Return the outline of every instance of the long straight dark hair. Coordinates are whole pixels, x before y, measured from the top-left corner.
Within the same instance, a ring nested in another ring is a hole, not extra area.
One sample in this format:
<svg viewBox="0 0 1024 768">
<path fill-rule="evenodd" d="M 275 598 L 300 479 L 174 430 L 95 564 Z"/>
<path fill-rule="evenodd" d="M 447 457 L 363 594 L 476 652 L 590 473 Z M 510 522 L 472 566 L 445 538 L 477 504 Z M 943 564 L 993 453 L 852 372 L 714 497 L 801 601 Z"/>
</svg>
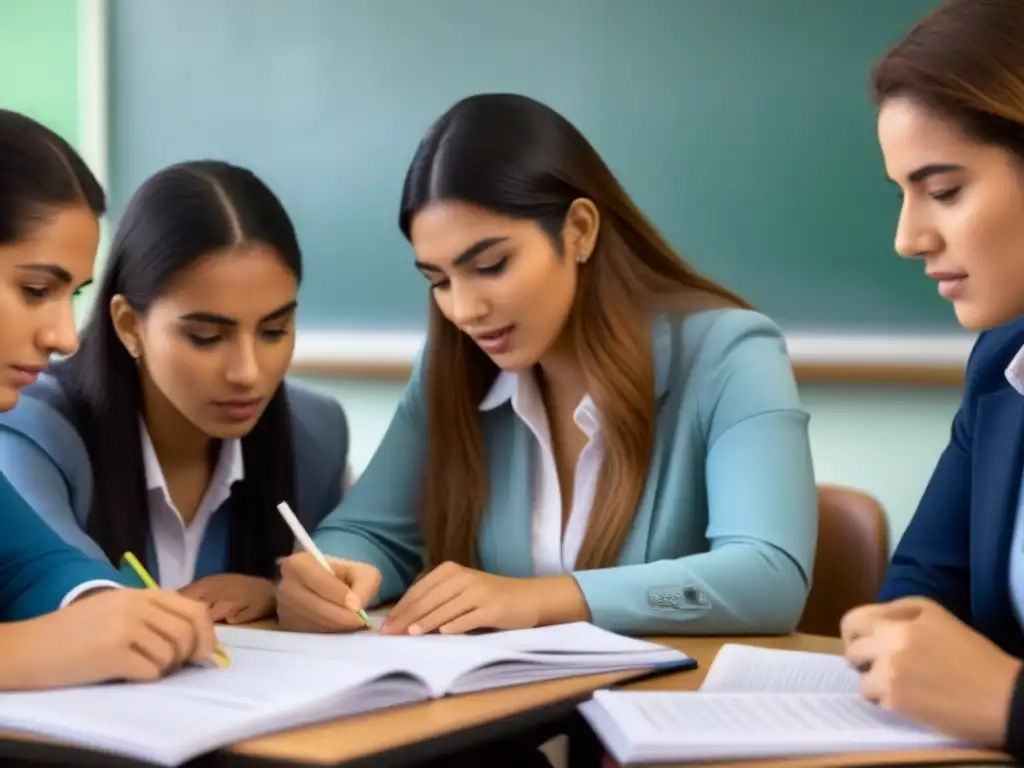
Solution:
<svg viewBox="0 0 1024 768">
<path fill-rule="evenodd" d="M 275 194 L 251 171 L 222 162 L 198 161 L 172 165 L 149 178 L 131 198 L 116 232 L 98 290 L 94 311 L 81 334 L 79 351 L 52 367 L 70 401 L 93 466 L 93 491 L 87 531 L 114 564 L 127 551 L 144 552 L 149 528 L 147 493 L 139 427 L 143 405 L 141 383 L 137 365 L 116 334 L 109 309 L 112 298 L 121 294 L 136 313 L 144 315 L 153 302 L 165 294 L 176 277 L 216 250 L 257 242 L 273 249 L 296 278 L 301 281 L 301 254 L 292 222 Z M 241 440 L 246 477 L 233 491 L 235 514 L 231 524 L 229 565 L 230 571 L 269 578 L 275 573 L 276 559 L 291 552 L 293 538 L 275 508 L 283 500 L 295 505 L 293 435 L 283 382 L 253 430 Z"/>
<path fill-rule="evenodd" d="M 20 113 L 0 109 L 0 246 L 20 243 L 35 224 L 46 220 L 56 207 L 84 205 L 98 218 L 106 212 L 106 198 L 101 186 L 84 161 L 64 139 L 40 123 Z"/>
</svg>

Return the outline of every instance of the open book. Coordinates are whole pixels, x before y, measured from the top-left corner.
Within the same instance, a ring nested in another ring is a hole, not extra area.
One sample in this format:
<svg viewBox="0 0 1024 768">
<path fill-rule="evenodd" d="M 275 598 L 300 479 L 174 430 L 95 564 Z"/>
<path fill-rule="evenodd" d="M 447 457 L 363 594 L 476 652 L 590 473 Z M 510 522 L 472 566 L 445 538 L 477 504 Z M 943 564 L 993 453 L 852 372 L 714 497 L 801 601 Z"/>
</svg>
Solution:
<svg viewBox="0 0 1024 768">
<path fill-rule="evenodd" d="M 349 635 L 318 635 L 218 626 L 217 633 L 233 662 L 229 668 L 189 667 L 159 682 L 143 684 L 122 683 L 47 691 L 0 694 L 0 729 L 30 732 L 88 748 L 174 766 L 230 743 L 279 730 L 382 708 L 455 694 L 558 678 L 615 671 L 696 667 L 696 663 L 679 650 L 610 633 L 585 622 L 544 628 L 467 636 L 392 637 L 369 632 Z"/>
<path fill-rule="evenodd" d="M 833 754 L 843 752 L 890 751 L 963 747 L 963 743 L 922 728 L 868 702 L 858 694 L 859 675 L 840 656 L 727 644 L 721 648 L 699 692 L 657 692 L 599 691 L 579 709 L 614 758 L 622 765 L 665 762 Z"/>
</svg>

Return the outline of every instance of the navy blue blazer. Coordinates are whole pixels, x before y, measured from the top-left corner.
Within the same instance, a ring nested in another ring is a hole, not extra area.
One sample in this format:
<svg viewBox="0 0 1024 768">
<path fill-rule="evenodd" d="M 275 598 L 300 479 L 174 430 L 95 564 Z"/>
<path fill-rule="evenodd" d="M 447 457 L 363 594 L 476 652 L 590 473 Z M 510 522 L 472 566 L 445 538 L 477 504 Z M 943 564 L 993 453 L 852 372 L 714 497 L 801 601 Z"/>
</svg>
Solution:
<svg viewBox="0 0 1024 768">
<path fill-rule="evenodd" d="M 1014 656 L 1024 657 L 1024 634 L 1012 608 L 1009 586 L 1009 560 L 1024 466 L 1024 397 L 1005 379 L 1005 369 L 1024 344 L 1024 318 L 981 334 L 972 351 L 967 366 L 963 399 L 952 425 L 950 440 L 939 461 L 919 505 L 892 558 L 879 596 L 881 602 L 912 595 L 930 597 Z"/>
</svg>

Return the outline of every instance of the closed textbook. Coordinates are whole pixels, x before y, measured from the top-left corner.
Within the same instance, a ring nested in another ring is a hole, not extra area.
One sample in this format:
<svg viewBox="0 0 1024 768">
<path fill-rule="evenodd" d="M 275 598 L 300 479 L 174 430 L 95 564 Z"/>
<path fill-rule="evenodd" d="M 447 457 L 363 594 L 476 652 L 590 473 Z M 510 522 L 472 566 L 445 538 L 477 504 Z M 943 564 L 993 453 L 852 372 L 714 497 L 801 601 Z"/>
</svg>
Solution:
<svg viewBox="0 0 1024 768">
<path fill-rule="evenodd" d="M 119 683 L 44 691 L 0 694 L 0 729 L 28 732 L 94 750 L 172 766 L 234 742 L 291 727 L 444 696 L 551 679 L 624 670 L 691 668 L 697 664 L 680 650 L 611 633 L 584 622 L 560 626 L 468 636 L 391 637 L 377 634 L 321 635 L 218 626 L 217 633 L 233 662 L 229 668 L 189 667 L 155 683 Z"/>
<path fill-rule="evenodd" d="M 720 650 L 699 692 L 599 691 L 579 709 L 613 757 L 622 765 L 684 761 L 732 760 L 861 752 L 884 752 L 965 747 L 961 742 L 918 726 L 863 699 L 858 692 L 859 675 L 839 656 L 727 644 Z"/>
</svg>

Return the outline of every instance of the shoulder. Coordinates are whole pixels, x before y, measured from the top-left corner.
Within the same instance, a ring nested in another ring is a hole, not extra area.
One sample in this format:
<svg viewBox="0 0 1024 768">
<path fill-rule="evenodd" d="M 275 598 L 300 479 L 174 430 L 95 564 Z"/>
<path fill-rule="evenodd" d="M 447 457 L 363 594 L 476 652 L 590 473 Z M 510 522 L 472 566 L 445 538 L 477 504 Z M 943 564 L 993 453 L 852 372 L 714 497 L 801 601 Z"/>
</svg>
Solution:
<svg viewBox="0 0 1024 768">
<path fill-rule="evenodd" d="M 73 436 L 80 440 L 71 404 L 58 380 L 50 374 L 44 372 L 36 383 L 22 390 L 17 405 L 8 412 L 0 413 L 0 427 L 19 433 L 38 443 L 52 455 L 51 446 L 60 444 Z"/>
<path fill-rule="evenodd" d="M 339 429 L 347 429 L 347 420 L 342 406 L 336 398 L 317 391 L 307 386 L 288 381 L 285 385 L 292 420 L 314 431 L 321 430 L 335 432 Z"/>
<path fill-rule="evenodd" d="M 316 464 L 343 464 L 347 462 L 349 438 L 347 417 L 340 402 L 336 398 L 288 380 L 285 385 L 292 424 L 295 450 L 300 470 L 307 461 Z"/>
<path fill-rule="evenodd" d="M 681 356 L 688 379 L 706 377 L 722 371 L 753 364 L 782 361 L 788 368 L 789 360 L 785 338 L 779 326 L 768 317 L 755 311 L 742 309 L 714 309 L 691 314 L 681 319 L 681 330 L 672 353 Z"/>
<path fill-rule="evenodd" d="M 1010 363 L 1024 346 L 1024 317 L 1004 325 L 981 333 L 972 349 L 965 374 L 965 389 L 968 397 L 976 397 L 989 392 L 1009 386 L 1006 376 L 1006 370 Z"/>
<path fill-rule="evenodd" d="M 677 394 L 682 419 L 688 417 L 702 424 L 706 432 L 715 433 L 755 415 L 782 411 L 803 412 L 795 377 L 782 331 L 773 320 L 755 311 L 736 309 L 719 309 L 695 313 L 679 320 L 680 329 L 668 351 L 663 348 L 656 360 L 658 375 L 663 378 L 662 392 Z M 664 362 L 669 352 L 678 362 L 673 365 Z"/>
</svg>

